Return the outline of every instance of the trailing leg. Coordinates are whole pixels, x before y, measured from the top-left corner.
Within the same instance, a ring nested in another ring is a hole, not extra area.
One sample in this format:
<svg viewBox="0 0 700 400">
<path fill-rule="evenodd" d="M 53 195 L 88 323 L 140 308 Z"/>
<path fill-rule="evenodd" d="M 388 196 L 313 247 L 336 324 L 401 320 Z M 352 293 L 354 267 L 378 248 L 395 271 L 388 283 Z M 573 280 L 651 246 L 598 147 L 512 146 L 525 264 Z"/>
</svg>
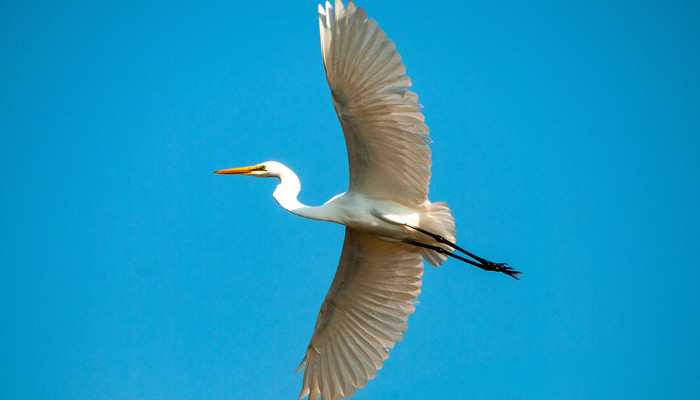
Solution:
<svg viewBox="0 0 700 400">
<path fill-rule="evenodd" d="M 433 246 L 408 240 L 403 242 L 421 247 L 430 249 L 442 254 L 455 258 L 488 271 L 493 271 L 502 272 L 516 279 L 520 279 L 515 276 L 522 273 L 512 269 L 505 263 L 494 263 L 477 256 L 460 247 L 441 236 L 425 230 L 419 227 L 408 224 L 403 224 L 406 226 L 417 231 L 429 236 L 438 242 L 446 245 L 461 252 L 476 261 L 469 260 L 463 257 L 455 255 L 438 246 Z"/>
<path fill-rule="evenodd" d="M 516 275 L 521 273 L 508 267 L 503 264 L 497 264 L 490 262 L 482 263 L 478 263 L 461 256 L 452 253 L 442 247 L 430 245 L 406 239 L 402 242 L 415 246 L 429 249 L 441 254 L 457 259 L 487 271 L 502 272 L 518 280 L 520 279 Z"/>
</svg>

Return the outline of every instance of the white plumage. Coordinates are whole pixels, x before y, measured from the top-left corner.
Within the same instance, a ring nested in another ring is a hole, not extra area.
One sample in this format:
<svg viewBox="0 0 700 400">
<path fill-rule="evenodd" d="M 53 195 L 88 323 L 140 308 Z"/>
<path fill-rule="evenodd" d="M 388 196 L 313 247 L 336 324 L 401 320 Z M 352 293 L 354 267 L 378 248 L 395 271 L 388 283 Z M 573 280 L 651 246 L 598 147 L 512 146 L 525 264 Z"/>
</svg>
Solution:
<svg viewBox="0 0 700 400">
<path fill-rule="evenodd" d="M 335 108 L 346 139 L 350 173 L 349 190 L 318 207 L 305 206 L 296 199 L 301 187 L 298 177 L 287 167 L 272 160 L 250 167 L 221 170 L 215 173 L 279 178 L 280 182 L 273 195 L 282 207 L 299 216 L 338 223 L 346 226 L 344 246 L 336 274 L 319 313 L 313 335 L 298 371 L 305 368 L 300 398 L 332 400 L 352 397 L 358 388 L 362 388 L 374 377 L 406 330 L 408 316 L 415 312 L 414 303 L 420 291 L 424 260 L 437 267 L 450 255 L 484 269 L 503 272 L 515 277 L 516 272 L 473 255 L 456 246 L 454 220 L 446 203 L 428 201 L 431 160 L 429 132 L 417 103 L 418 96 L 409 90 L 411 83 L 395 47 L 376 23 L 350 1 L 346 10 L 340 0 L 335 0 L 335 7 L 326 1 L 325 8 L 319 5 L 319 15 L 323 61 Z M 449 253 L 456 248 L 477 262 Z"/>
</svg>

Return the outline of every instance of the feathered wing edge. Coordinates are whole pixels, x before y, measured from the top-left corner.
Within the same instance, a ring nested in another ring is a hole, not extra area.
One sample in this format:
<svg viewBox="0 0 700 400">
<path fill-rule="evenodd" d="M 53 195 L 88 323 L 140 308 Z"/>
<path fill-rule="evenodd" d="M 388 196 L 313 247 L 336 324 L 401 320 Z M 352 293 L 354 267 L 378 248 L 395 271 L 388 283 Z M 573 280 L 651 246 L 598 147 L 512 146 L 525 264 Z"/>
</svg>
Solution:
<svg viewBox="0 0 700 400">
<path fill-rule="evenodd" d="M 305 367 L 302 390 L 299 399 L 309 394 L 309 400 L 316 400 L 320 395 L 325 400 L 334 400 L 352 397 L 357 389 L 365 386 L 368 380 L 373 379 L 389 355 L 389 350 L 402 339 L 402 333 L 406 331 L 408 318 L 415 310 L 414 303 L 420 291 L 423 266 L 419 249 L 405 244 L 388 242 L 375 238 L 370 234 L 346 228 L 345 241 L 337 272 L 319 314 L 314 332 L 304 358 L 297 372 Z"/>
</svg>

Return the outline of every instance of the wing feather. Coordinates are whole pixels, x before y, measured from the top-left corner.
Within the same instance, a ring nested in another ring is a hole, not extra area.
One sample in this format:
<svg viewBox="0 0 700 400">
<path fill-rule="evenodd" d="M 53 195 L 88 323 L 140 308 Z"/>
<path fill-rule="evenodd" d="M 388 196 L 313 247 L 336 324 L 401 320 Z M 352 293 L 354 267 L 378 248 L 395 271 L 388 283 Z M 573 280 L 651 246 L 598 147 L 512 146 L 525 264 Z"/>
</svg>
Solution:
<svg viewBox="0 0 700 400">
<path fill-rule="evenodd" d="M 431 165 L 428 134 L 429 130 L 417 103 L 418 96 L 408 90 L 412 83 L 394 45 L 372 19 L 368 19 L 363 9 L 357 8 L 350 0 L 346 10 L 340 0 L 336 0 L 334 8 L 328 1 L 325 8 L 319 6 L 319 19 L 323 61 L 334 104 L 346 139 L 350 172 L 349 191 L 366 194 L 374 198 L 394 201 L 407 206 L 416 206 L 424 203 L 427 199 Z"/>
<path fill-rule="evenodd" d="M 305 367 L 303 382 L 300 398 L 309 394 L 312 399 L 317 393 L 324 399 L 348 398 L 374 378 L 396 343 L 402 340 L 402 334 L 407 330 L 407 318 L 416 310 L 413 304 L 420 292 L 423 265 L 419 250 L 412 246 L 380 240 L 368 233 L 346 228 L 345 242 L 337 271 L 316 322 L 316 327 L 300 367 Z"/>
</svg>

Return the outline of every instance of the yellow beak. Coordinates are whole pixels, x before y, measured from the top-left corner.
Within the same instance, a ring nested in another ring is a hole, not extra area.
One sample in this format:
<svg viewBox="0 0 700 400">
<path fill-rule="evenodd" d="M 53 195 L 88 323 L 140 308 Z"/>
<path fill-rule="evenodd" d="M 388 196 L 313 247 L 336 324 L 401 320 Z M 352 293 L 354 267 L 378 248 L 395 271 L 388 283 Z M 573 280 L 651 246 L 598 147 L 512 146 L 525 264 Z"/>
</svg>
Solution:
<svg viewBox="0 0 700 400">
<path fill-rule="evenodd" d="M 260 166 L 256 165 L 257 166 L 253 166 L 238 168 L 224 169 L 213 172 L 216 174 L 228 174 L 243 175 L 247 175 L 251 173 L 252 171 L 261 170 Z"/>
</svg>

